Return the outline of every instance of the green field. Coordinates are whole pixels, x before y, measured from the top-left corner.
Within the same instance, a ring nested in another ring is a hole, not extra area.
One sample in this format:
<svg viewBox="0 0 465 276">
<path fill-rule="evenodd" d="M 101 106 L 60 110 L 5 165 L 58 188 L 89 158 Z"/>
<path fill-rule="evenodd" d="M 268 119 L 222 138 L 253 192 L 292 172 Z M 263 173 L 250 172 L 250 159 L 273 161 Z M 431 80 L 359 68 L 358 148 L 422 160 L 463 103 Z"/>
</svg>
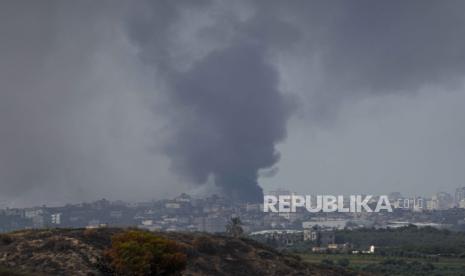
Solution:
<svg viewBox="0 0 465 276">
<path fill-rule="evenodd" d="M 353 250 L 362 251 L 374 245 L 376 249 L 375 254 L 356 254 L 314 253 L 310 250 L 317 244 L 307 241 L 295 244 L 286 250 L 300 255 L 302 259 L 310 263 L 321 264 L 329 266 L 336 266 L 347 267 L 354 270 L 367 272 L 371 275 L 407 275 L 411 276 L 418 275 L 465 275 L 465 232 L 435 229 L 431 227 L 425 227 L 421 228 L 410 225 L 402 228 L 388 229 L 363 228 L 354 230 L 345 229 L 335 231 L 335 242 L 339 244 L 350 244 Z"/>
<path fill-rule="evenodd" d="M 344 254 L 300 254 L 301 258 L 305 261 L 311 263 L 316 263 L 320 264 L 325 263 L 329 265 L 337 265 L 343 262 L 344 259 L 349 261 L 348 267 L 354 270 L 369 272 L 375 275 L 465 275 L 465 259 L 461 258 L 450 258 L 442 257 L 435 260 L 430 260 L 423 258 L 391 257 L 387 257 L 378 255 L 366 255 Z"/>
</svg>

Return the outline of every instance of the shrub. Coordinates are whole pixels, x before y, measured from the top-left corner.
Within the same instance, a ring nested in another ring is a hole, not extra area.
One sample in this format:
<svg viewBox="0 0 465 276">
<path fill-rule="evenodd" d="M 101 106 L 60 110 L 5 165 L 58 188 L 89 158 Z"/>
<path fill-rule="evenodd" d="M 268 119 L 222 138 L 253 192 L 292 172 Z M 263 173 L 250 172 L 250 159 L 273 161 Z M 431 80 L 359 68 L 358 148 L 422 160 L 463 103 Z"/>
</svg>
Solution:
<svg viewBox="0 0 465 276">
<path fill-rule="evenodd" d="M 57 252 L 61 252 L 71 250 L 73 249 L 73 246 L 70 241 L 63 239 L 57 238 L 53 238 L 45 241 L 43 245 L 39 248 L 43 250 L 48 250 Z"/>
<path fill-rule="evenodd" d="M 213 239 L 210 238 L 205 236 L 199 236 L 194 239 L 193 244 L 194 248 L 201 253 L 213 255 L 217 253 L 218 253 L 219 249 L 218 246 Z"/>
<path fill-rule="evenodd" d="M 110 229 L 102 228 L 92 228 L 90 229 L 85 229 L 82 233 L 82 235 L 75 237 L 82 240 L 87 243 L 89 243 L 97 247 L 98 248 L 106 248 L 110 246 L 111 242 L 111 238 L 112 236 L 115 232 L 112 233 Z"/>
<path fill-rule="evenodd" d="M 117 234 L 112 237 L 112 244 L 110 249 L 106 251 L 106 256 L 110 258 L 111 265 L 117 274 L 124 275 L 144 276 L 145 275 L 172 275 L 178 273 L 186 267 L 186 255 L 184 254 L 180 245 L 174 241 L 161 237 L 149 232 L 132 230 Z"/>
<path fill-rule="evenodd" d="M 334 262 L 332 260 L 328 259 L 323 259 L 322 261 L 321 259 L 321 264 L 325 265 L 326 266 L 333 266 L 334 264 Z"/>
<path fill-rule="evenodd" d="M 346 267 L 350 265 L 350 260 L 346 258 L 341 258 L 343 259 L 339 259 L 337 262 L 337 263 L 339 266 Z"/>
<path fill-rule="evenodd" d="M 13 239 L 7 234 L 2 234 L 4 233 L 0 234 L 0 245 L 8 245 L 12 243 L 13 241 Z"/>
</svg>

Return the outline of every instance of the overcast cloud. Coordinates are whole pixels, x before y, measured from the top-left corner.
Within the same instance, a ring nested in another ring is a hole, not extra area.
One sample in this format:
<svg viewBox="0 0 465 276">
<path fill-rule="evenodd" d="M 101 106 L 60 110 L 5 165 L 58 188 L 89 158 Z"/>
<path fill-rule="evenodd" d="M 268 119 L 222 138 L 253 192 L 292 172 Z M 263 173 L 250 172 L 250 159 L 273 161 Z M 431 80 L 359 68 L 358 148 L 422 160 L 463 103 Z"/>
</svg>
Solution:
<svg viewBox="0 0 465 276">
<path fill-rule="evenodd" d="M 465 118 L 463 77 L 465 73 L 465 19 L 462 15 L 464 1 L 330 1 L 161 1 L 3 1 L 0 5 L 0 190 L 4 205 L 56 204 L 101 198 L 139 200 L 172 196 L 184 191 L 192 193 L 223 192 L 242 200 L 259 200 L 262 189 L 286 188 L 301 192 L 339 193 L 343 194 L 400 192 L 425 195 L 465 185 Z"/>
</svg>

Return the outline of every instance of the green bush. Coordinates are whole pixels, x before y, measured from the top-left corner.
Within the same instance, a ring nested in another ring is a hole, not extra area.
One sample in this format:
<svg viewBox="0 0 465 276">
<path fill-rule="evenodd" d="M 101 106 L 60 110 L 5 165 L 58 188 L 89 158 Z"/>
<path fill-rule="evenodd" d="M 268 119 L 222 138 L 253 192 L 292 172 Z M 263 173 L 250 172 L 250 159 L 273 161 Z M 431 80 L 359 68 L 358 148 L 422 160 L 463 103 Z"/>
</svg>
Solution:
<svg viewBox="0 0 465 276">
<path fill-rule="evenodd" d="M 143 231 L 132 230 L 117 234 L 112 237 L 112 241 L 111 248 L 107 250 L 106 255 L 110 260 L 111 266 L 118 275 L 132 275 L 136 276 L 155 275 L 170 275 L 177 274 L 186 267 L 186 256 L 183 251 L 183 247 L 174 241 L 156 235 L 152 233 Z"/>
</svg>

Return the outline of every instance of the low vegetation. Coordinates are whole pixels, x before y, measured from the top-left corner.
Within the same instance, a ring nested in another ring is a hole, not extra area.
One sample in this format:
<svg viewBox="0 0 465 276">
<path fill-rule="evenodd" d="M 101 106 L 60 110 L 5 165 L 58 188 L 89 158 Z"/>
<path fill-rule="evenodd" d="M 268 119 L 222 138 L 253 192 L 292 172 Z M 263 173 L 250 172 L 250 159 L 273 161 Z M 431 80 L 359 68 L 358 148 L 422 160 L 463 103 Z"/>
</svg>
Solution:
<svg viewBox="0 0 465 276">
<path fill-rule="evenodd" d="M 336 232 L 336 243 L 351 243 L 356 249 L 366 249 L 371 245 L 375 245 L 379 254 L 386 256 L 413 257 L 417 257 L 435 255 L 457 257 L 465 257 L 465 232 L 455 232 L 447 230 L 440 230 L 430 227 L 419 228 L 413 225 L 395 229 L 372 229 L 368 228 L 356 230 L 343 230 Z"/>
<path fill-rule="evenodd" d="M 323 253 L 312 253 L 311 249 L 314 244 L 306 242 L 298 244 L 287 250 L 299 253 L 304 261 L 329 267 L 347 267 L 352 270 L 369 273 L 371 275 L 406 275 L 410 276 L 417 275 L 465 275 L 465 233 L 446 230 L 441 230 L 430 227 L 420 228 L 412 225 L 406 227 L 391 229 L 380 229 L 366 228 L 354 230 L 342 230 L 336 231 L 336 243 L 350 243 L 355 251 L 365 250 L 374 244 L 376 248 L 374 254 Z"/>
<path fill-rule="evenodd" d="M 183 270 L 186 266 L 186 254 L 183 253 L 183 248 L 176 242 L 154 234 L 149 232 L 132 230 L 117 234 L 113 237 L 111 247 L 104 253 L 111 259 L 111 265 L 117 274 L 124 275 L 133 275 L 137 276 L 154 275 L 173 275 Z"/>
<path fill-rule="evenodd" d="M 358 275 L 360 274 L 346 269 L 342 265 L 326 266 L 304 262 L 299 256 L 284 253 L 244 237 L 238 237 L 200 233 L 152 232 L 134 229 L 108 228 L 96 229 L 60 229 L 26 230 L 0 235 L 0 275 L 74 275 L 78 276 L 95 275 L 109 276 L 114 275 L 225 275 L 248 275 L 302 275 L 327 276 Z"/>
<path fill-rule="evenodd" d="M 400 276 L 425 275 L 439 275 L 443 276 L 448 275 L 465 275 L 465 263 L 463 259 L 450 257 L 440 257 L 434 260 L 422 258 L 398 257 L 388 257 L 379 255 L 359 254 L 307 254 L 300 255 L 304 261 L 315 264 L 320 264 L 327 267 L 347 267 L 352 270 L 369 273 L 369 275 L 381 275 L 385 276 L 396 275 Z"/>
</svg>

